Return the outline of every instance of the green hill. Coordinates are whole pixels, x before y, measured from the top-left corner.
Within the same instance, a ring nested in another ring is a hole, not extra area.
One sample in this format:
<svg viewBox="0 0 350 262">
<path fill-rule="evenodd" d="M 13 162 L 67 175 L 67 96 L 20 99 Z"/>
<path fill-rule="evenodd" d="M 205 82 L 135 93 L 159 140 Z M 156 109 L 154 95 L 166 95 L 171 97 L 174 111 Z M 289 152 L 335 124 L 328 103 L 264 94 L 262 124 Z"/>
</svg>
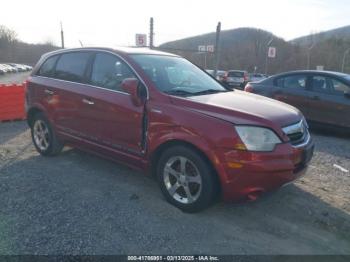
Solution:
<svg viewBox="0 0 350 262">
<path fill-rule="evenodd" d="M 221 48 L 219 69 L 227 70 L 232 69 L 249 70 L 247 71 L 252 72 L 256 66 L 258 72 L 265 72 L 267 52 L 268 48 L 267 44 L 272 37 L 273 39 L 271 46 L 277 47 L 277 57 L 272 59 L 270 57 L 267 62 L 267 73 L 272 74 L 292 70 L 307 69 L 308 44 L 303 43 L 312 37 L 307 36 L 289 41 L 287 41 L 264 30 L 253 28 L 240 28 L 236 29 L 221 31 L 220 50 Z M 323 65 L 327 70 L 340 71 L 344 52 L 350 45 L 350 26 L 328 31 L 313 36 L 317 41 L 315 46 L 312 50 L 310 55 L 311 63 L 310 69 L 315 69 L 317 65 Z M 198 53 L 198 45 L 213 45 L 215 42 L 215 32 L 170 42 L 160 45 L 159 49 L 181 55 L 204 68 L 210 69 L 214 67 L 214 55 L 210 53 Z M 350 57 L 345 70 L 350 73 Z"/>
</svg>

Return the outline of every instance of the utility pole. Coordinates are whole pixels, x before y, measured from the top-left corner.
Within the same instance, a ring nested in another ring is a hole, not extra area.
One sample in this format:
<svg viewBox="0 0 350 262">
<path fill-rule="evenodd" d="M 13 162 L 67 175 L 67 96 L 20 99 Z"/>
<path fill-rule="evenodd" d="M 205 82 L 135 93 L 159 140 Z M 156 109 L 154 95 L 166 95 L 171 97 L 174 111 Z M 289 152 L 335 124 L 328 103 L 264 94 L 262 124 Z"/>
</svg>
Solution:
<svg viewBox="0 0 350 262">
<path fill-rule="evenodd" d="M 308 46 L 307 61 L 307 69 L 310 70 L 311 58 L 311 50 L 314 48 L 315 44 L 316 43 L 312 43 L 312 44 L 309 48 Z"/>
<path fill-rule="evenodd" d="M 152 16 L 150 19 L 150 26 L 149 41 L 149 45 L 150 49 L 153 49 L 154 45 L 154 21 Z"/>
<path fill-rule="evenodd" d="M 342 67 L 342 71 L 344 74 L 345 66 L 346 58 L 350 51 L 350 48 L 348 48 L 344 53 L 343 58 Z"/>
<path fill-rule="evenodd" d="M 219 51 L 220 43 L 220 38 L 221 26 L 221 22 L 218 22 L 218 24 L 216 30 L 216 40 L 214 49 L 215 55 L 215 62 L 214 73 L 214 77 L 216 77 L 217 72 L 220 61 L 220 49 Z"/>
<path fill-rule="evenodd" d="M 61 30 L 61 46 L 63 50 L 64 48 L 64 34 L 63 29 L 62 22 L 60 22 Z"/>
<path fill-rule="evenodd" d="M 268 71 L 268 56 L 269 48 L 274 39 L 273 35 L 267 44 L 266 60 L 265 61 L 265 75 L 267 75 Z"/>
</svg>

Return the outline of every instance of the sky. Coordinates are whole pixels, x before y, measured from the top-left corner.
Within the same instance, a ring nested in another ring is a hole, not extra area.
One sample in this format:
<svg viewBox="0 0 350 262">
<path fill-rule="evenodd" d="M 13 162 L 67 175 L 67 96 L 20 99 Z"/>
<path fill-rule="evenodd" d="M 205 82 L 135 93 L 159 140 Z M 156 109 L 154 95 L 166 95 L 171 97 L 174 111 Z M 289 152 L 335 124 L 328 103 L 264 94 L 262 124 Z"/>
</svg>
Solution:
<svg viewBox="0 0 350 262">
<path fill-rule="evenodd" d="M 51 42 L 60 46 L 60 21 L 62 21 L 65 34 L 65 41 L 66 47 L 80 47 L 80 40 L 84 46 L 101 46 L 110 47 L 135 45 L 135 33 L 148 34 L 150 17 L 154 18 L 155 46 L 166 42 L 215 31 L 217 23 L 221 22 L 223 30 L 245 27 L 253 27 L 263 29 L 271 32 L 278 36 L 288 40 L 311 33 L 323 31 L 343 26 L 350 25 L 350 0 L 245 0 L 241 1 L 229 0 L 136 0 L 87 0 L 83 1 L 73 0 L 2 0 L 0 7 L 0 24 L 16 31 L 20 40 L 31 43 L 38 43 Z"/>
</svg>

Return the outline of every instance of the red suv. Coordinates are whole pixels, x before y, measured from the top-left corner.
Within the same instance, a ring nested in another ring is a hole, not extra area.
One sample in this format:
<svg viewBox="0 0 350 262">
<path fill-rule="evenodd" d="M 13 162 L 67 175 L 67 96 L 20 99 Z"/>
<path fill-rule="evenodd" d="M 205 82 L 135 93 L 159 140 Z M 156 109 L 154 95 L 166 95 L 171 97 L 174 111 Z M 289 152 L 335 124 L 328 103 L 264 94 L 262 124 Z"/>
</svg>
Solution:
<svg viewBox="0 0 350 262">
<path fill-rule="evenodd" d="M 297 109 L 284 103 L 244 92 L 228 90 L 208 74 L 185 59 L 175 55 L 151 50 L 129 49 L 81 48 L 55 51 L 43 56 L 34 69 L 28 81 L 26 100 L 28 122 L 32 132 L 33 143 L 40 154 L 50 156 L 58 154 L 66 144 L 114 160 L 155 175 L 165 197 L 170 203 L 187 212 L 195 212 L 207 207 L 220 193 L 224 200 L 256 199 L 261 193 L 276 189 L 302 175 L 313 153 L 313 146 L 305 119 Z"/>
</svg>

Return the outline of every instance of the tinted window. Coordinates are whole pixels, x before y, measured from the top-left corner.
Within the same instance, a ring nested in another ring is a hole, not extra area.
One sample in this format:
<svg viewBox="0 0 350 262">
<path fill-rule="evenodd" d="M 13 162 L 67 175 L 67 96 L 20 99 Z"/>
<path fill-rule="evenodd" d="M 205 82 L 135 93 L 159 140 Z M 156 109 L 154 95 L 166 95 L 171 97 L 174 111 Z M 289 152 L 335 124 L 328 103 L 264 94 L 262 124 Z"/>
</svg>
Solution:
<svg viewBox="0 0 350 262">
<path fill-rule="evenodd" d="M 330 90 L 329 85 L 329 79 L 327 77 L 323 76 L 313 76 L 312 79 L 311 83 L 312 87 L 312 90 L 318 92 L 325 93 L 329 93 Z"/>
<path fill-rule="evenodd" d="M 244 76 L 244 72 L 228 72 L 228 76 L 231 77 L 243 77 Z"/>
<path fill-rule="evenodd" d="M 84 82 L 84 75 L 87 63 L 91 54 L 88 52 L 76 52 L 74 53 L 68 53 L 61 55 L 61 56 L 57 63 L 56 70 L 55 74 L 56 78 L 69 81 L 78 82 Z"/>
<path fill-rule="evenodd" d="M 95 58 L 92 69 L 91 80 L 91 84 L 97 86 L 113 90 L 122 91 L 121 84 L 124 79 L 129 78 L 136 78 L 134 74 L 130 68 L 123 62 L 117 57 L 109 54 L 102 53 L 98 53 Z"/>
<path fill-rule="evenodd" d="M 54 67 L 58 58 L 58 56 L 54 56 L 49 58 L 44 62 L 39 71 L 39 74 L 40 76 L 51 77 L 54 75 Z"/>
<path fill-rule="evenodd" d="M 349 93 L 350 91 L 350 86 L 345 84 L 344 83 L 339 81 L 335 79 L 330 79 L 330 85 L 331 93 L 340 95 L 344 95 L 344 93 Z"/>
<path fill-rule="evenodd" d="M 306 86 L 306 76 L 302 75 L 291 75 L 293 76 L 288 76 L 280 78 L 276 80 L 276 85 L 283 88 L 294 88 L 298 89 L 303 88 L 303 90 Z"/>
</svg>

